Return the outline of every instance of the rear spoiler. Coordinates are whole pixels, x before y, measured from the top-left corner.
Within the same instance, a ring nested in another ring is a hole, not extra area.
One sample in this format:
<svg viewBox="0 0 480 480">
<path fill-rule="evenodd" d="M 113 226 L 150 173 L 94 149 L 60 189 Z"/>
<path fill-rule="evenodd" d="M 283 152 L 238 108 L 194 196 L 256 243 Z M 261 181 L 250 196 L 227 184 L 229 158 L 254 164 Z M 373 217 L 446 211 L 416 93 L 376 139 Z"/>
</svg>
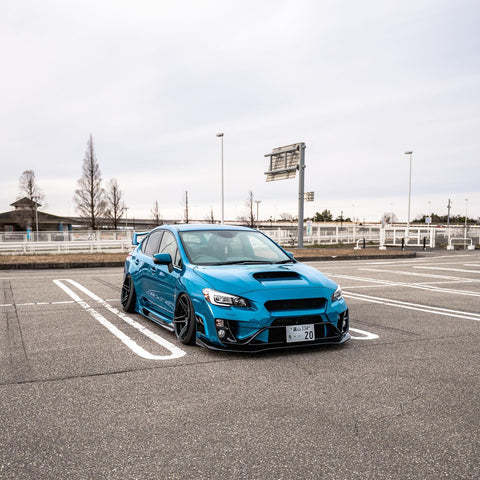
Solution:
<svg viewBox="0 0 480 480">
<path fill-rule="evenodd" d="M 150 231 L 142 232 L 135 232 L 134 230 L 132 237 L 132 245 L 137 246 L 135 245 L 139 245 L 140 241 L 138 237 L 141 237 L 146 235 L 151 232 Z"/>
</svg>

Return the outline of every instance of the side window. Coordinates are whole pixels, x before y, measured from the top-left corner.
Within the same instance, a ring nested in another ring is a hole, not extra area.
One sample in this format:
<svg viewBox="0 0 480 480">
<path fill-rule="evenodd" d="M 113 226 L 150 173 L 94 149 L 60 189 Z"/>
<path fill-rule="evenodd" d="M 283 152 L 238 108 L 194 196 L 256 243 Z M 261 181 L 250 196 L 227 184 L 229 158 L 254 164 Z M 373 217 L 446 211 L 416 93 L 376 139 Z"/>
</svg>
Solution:
<svg viewBox="0 0 480 480">
<path fill-rule="evenodd" d="M 171 256 L 173 264 L 177 266 L 180 264 L 180 257 L 178 247 L 175 239 L 173 234 L 167 231 L 166 231 L 163 236 L 158 253 L 169 253 Z"/>
<path fill-rule="evenodd" d="M 143 248 L 143 243 L 142 246 L 142 250 L 145 255 L 152 256 L 156 253 L 158 252 L 159 246 L 164 232 L 162 231 L 156 231 L 152 233 L 151 233 L 146 240 L 147 242 L 145 248 Z"/>
<path fill-rule="evenodd" d="M 145 254 L 146 248 L 150 237 L 148 236 L 145 238 L 144 238 L 141 244 L 140 250 Z"/>
</svg>

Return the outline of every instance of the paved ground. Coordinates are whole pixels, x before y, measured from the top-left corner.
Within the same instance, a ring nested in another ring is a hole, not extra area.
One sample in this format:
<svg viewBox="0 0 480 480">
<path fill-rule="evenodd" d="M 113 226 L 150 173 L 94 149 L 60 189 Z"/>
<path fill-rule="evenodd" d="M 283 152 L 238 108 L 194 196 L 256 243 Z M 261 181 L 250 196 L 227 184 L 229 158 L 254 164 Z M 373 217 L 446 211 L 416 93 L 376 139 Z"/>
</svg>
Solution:
<svg viewBox="0 0 480 480">
<path fill-rule="evenodd" d="M 173 335 L 137 315 L 125 317 L 117 310 L 122 273 L 121 268 L 1 272 L 0 323 L 0 479 L 153 479 L 174 478 L 251 479 L 480 479 L 480 406 L 478 398 L 480 346 L 480 253 L 451 252 L 447 255 L 430 254 L 407 260 L 369 260 L 313 263 L 342 285 L 351 310 L 353 339 L 344 346 L 254 355 L 218 353 L 179 344 Z"/>
</svg>

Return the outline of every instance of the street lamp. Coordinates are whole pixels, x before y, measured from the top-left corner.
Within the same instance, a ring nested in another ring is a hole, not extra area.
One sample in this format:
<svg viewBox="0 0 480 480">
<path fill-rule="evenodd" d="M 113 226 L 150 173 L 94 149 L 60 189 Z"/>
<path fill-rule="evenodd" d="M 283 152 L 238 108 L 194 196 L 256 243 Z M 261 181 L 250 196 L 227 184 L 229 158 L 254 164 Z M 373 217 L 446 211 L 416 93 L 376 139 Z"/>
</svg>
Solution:
<svg viewBox="0 0 480 480">
<path fill-rule="evenodd" d="M 465 230 L 464 239 L 465 237 L 464 243 L 464 247 L 466 250 L 467 234 L 467 222 L 468 204 L 468 199 L 465 199 L 466 204 L 465 217 Z"/>
<path fill-rule="evenodd" d="M 222 133 L 217 133 L 216 136 L 221 138 L 221 224 L 224 224 L 224 167 L 223 148 L 223 140 L 224 134 Z"/>
<path fill-rule="evenodd" d="M 38 201 L 40 197 L 38 196 L 34 196 L 31 198 L 33 198 L 35 205 L 35 213 L 36 231 L 36 240 L 38 243 L 39 238 L 39 234 L 38 215 Z"/>
<path fill-rule="evenodd" d="M 259 227 L 259 203 L 261 203 L 261 200 L 255 200 L 255 201 L 257 205 L 257 230 Z"/>
<path fill-rule="evenodd" d="M 409 234 L 410 222 L 410 216 L 411 196 L 411 182 L 412 162 L 412 157 L 413 151 L 406 151 L 405 154 L 410 156 L 409 166 L 409 184 L 408 205 L 407 222 L 406 237 L 408 243 Z"/>
</svg>

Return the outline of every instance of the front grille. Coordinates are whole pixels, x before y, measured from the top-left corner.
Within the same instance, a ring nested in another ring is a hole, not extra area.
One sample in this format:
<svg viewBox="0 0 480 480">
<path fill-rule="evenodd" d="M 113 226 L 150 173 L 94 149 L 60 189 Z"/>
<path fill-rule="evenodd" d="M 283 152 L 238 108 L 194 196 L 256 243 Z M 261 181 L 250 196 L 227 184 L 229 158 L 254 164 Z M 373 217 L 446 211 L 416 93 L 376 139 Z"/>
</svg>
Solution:
<svg viewBox="0 0 480 480">
<path fill-rule="evenodd" d="M 324 309 L 326 305 L 327 300 L 324 298 L 306 298 L 302 299 L 291 299 L 273 300 L 265 302 L 265 307 L 268 311 L 273 312 L 293 310 L 303 310 L 320 309 Z"/>
<path fill-rule="evenodd" d="M 323 322 L 322 316 L 304 316 L 302 317 L 290 317 L 276 318 L 271 324 L 272 327 L 276 327 L 294 325 L 298 325 L 311 324 Z"/>
</svg>

